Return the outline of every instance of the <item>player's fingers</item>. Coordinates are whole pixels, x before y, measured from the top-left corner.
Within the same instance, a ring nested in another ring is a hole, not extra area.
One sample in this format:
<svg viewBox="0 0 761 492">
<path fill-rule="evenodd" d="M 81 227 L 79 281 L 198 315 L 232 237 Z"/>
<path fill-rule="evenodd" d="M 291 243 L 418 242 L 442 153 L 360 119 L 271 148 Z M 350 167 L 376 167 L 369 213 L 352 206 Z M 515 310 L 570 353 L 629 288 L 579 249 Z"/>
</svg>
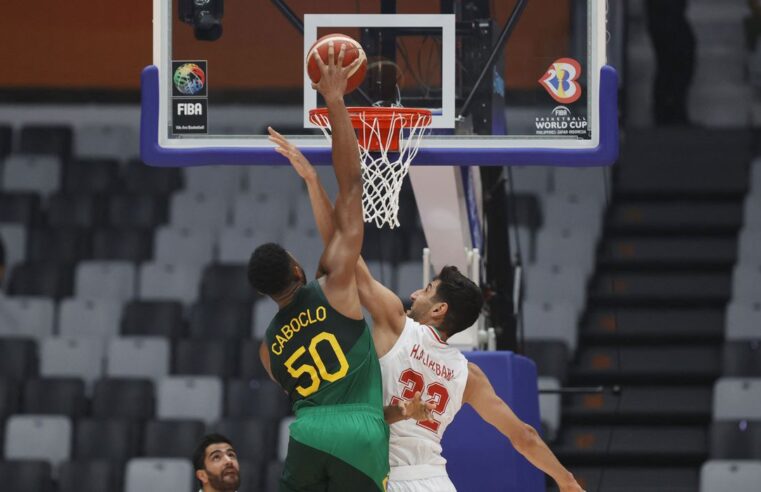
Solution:
<svg viewBox="0 0 761 492">
<path fill-rule="evenodd" d="M 421 396 L 421 391 L 420 393 L 419 391 L 414 394 L 413 399 L 418 400 L 420 400 Z"/>
<path fill-rule="evenodd" d="M 351 63 L 347 66 L 343 68 L 344 73 L 350 73 L 354 71 L 356 67 L 357 67 L 362 63 L 362 59 L 361 58 L 357 58 Z"/>
<path fill-rule="evenodd" d="M 330 40 L 328 44 L 328 67 L 332 68 L 333 67 L 335 66 L 335 58 L 334 60 L 335 52 L 335 48 L 334 41 Z"/>
<path fill-rule="evenodd" d="M 318 88 L 318 85 L 316 83 L 312 82 L 311 84 L 311 88 L 315 90 L 319 89 Z"/>
<path fill-rule="evenodd" d="M 337 62 L 337 66 L 339 67 L 343 67 L 343 62 L 346 50 L 346 43 L 341 43 L 341 45 L 338 56 Z"/>
<path fill-rule="evenodd" d="M 317 49 L 313 52 L 313 56 L 321 72 L 324 72 L 326 66 Z"/>
</svg>

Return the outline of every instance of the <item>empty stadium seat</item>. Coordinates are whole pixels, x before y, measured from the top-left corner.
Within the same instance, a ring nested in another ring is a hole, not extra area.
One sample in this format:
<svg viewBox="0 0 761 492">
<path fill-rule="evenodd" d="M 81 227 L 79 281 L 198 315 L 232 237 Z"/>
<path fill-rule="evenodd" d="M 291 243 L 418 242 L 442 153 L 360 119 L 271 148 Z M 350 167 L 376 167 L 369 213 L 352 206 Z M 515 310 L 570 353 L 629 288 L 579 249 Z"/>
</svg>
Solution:
<svg viewBox="0 0 761 492">
<path fill-rule="evenodd" d="M 128 462 L 126 467 L 124 492 L 171 491 L 190 491 L 194 484 L 194 472 L 192 463 L 188 459 L 178 458 L 171 459 L 135 458 Z"/>
<path fill-rule="evenodd" d="M 46 154 L 58 156 L 65 160 L 69 158 L 72 154 L 73 148 L 73 132 L 71 127 L 67 125 L 48 125 L 32 124 L 21 127 L 19 142 L 19 149 L 22 153 L 31 154 Z"/>
<path fill-rule="evenodd" d="M 241 340 L 250 336 L 251 316 L 251 303 L 211 301 L 213 302 L 200 302 L 193 305 L 191 309 L 189 321 L 189 337 L 203 339 L 226 339 Z"/>
<path fill-rule="evenodd" d="M 240 341 L 239 345 L 240 351 L 240 372 L 241 379 L 266 379 L 268 376 L 261 362 L 259 354 L 259 350 L 262 340 L 246 338 Z"/>
<path fill-rule="evenodd" d="M 757 226 L 753 228 L 744 228 L 741 232 L 738 239 L 738 261 L 745 263 L 761 263 L 761 251 L 757 244 L 761 244 L 761 227 Z"/>
<path fill-rule="evenodd" d="M 257 491 L 262 490 L 263 472 L 263 468 L 262 463 L 239 459 L 240 475 L 240 491 Z M 236 445 L 236 452 L 238 451 L 237 442 Z"/>
<path fill-rule="evenodd" d="M 11 271 L 11 275 L 8 287 L 9 294 L 16 296 L 37 296 L 58 299 L 71 296 L 73 292 L 73 267 L 69 264 L 61 264 L 46 262 L 27 262 L 15 266 Z"/>
<path fill-rule="evenodd" d="M 90 157 L 106 157 L 121 158 L 136 154 L 139 150 L 137 133 L 133 127 L 125 124 L 86 124 L 77 129 L 75 139 L 76 155 Z"/>
<path fill-rule="evenodd" d="M 232 302 L 251 303 L 259 296 L 249 284 L 245 264 L 219 264 L 209 266 L 204 269 L 200 289 L 201 298 L 205 301 L 219 301 Z"/>
<path fill-rule="evenodd" d="M 222 229 L 219 236 L 219 262 L 224 263 L 231 263 L 244 264 L 248 262 L 255 247 L 268 241 L 279 241 L 279 237 L 275 238 L 267 235 L 257 227 L 227 227 Z"/>
<path fill-rule="evenodd" d="M 761 299 L 754 302 L 751 302 L 735 300 L 729 303 L 726 310 L 726 337 L 728 340 L 761 339 L 761 330 L 758 329 L 761 324 Z"/>
<path fill-rule="evenodd" d="M 15 415 L 8 418 L 6 425 L 4 455 L 5 459 L 30 460 L 39 460 L 48 462 L 51 466 L 56 467 L 61 463 L 69 459 L 71 451 L 72 423 L 68 417 L 60 416 L 28 415 Z"/>
<path fill-rule="evenodd" d="M 292 229 L 288 229 L 284 235 L 282 246 L 292 254 L 306 272 L 307 278 L 312 278 L 317 270 L 320 258 L 324 249 L 321 237 L 315 232 L 308 232 Z"/>
<path fill-rule="evenodd" d="M 66 228 L 40 227 L 30 228 L 27 244 L 27 259 L 31 262 L 42 262 L 73 263 L 86 258 L 91 254 L 91 241 L 88 229 L 70 227 Z"/>
<path fill-rule="evenodd" d="M 155 403 L 154 384 L 150 379 L 127 378 L 104 378 L 96 382 L 92 403 L 92 414 L 95 418 L 104 419 L 120 419 L 147 420 L 155 417 Z"/>
<path fill-rule="evenodd" d="M 256 195 L 282 195 L 289 196 L 298 191 L 302 185 L 299 179 L 296 178 L 292 169 L 287 166 L 275 166 L 248 166 L 244 169 L 247 186 L 249 193 Z M 318 167 L 318 172 L 322 177 L 326 172 L 333 173 L 332 169 L 326 167 L 327 171 L 320 171 L 320 167 Z M 327 186 L 331 186 L 330 182 Z"/>
<path fill-rule="evenodd" d="M 82 379 L 85 383 L 87 388 L 91 388 L 95 381 L 102 376 L 103 368 L 104 345 L 101 340 L 94 338 L 55 337 L 43 339 L 40 346 L 40 375 L 44 377 L 69 377 Z"/>
<path fill-rule="evenodd" d="M 184 333 L 183 305 L 179 302 L 175 301 L 132 301 L 124 307 L 122 320 L 121 331 L 123 335 L 152 336 L 159 336 L 171 338 L 180 338 Z"/>
<path fill-rule="evenodd" d="M 186 189 L 193 192 L 201 192 L 224 197 L 233 196 L 241 189 L 241 185 L 246 167 L 238 166 L 231 166 L 213 167 L 204 166 L 200 167 L 188 167 L 184 169 Z"/>
<path fill-rule="evenodd" d="M 710 458 L 715 459 L 750 459 L 761 460 L 761 420 L 742 420 L 729 420 L 715 421 L 711 424 L 709 440 L 710 450 Z"/>
<path fill-rule="evenodd" d="M 58 492 L 88 492 L 121 491 L 123 486 L 123 465 L 119 463 L 113 463 L 99 459 L 91 461 L 71 461 L 62 463 L 59 470 Z"/>
<path fill-rule="evenodd" d="M 74 418 L 82 417 L 87 410 L 86 406 L 85 387 L 84 383 L 80 378 L 60 377 L 45 377 L 47 378 L 31 379 L 26 381 L 23 386 L 22 397 L 22 412 L 29 414 L 64 415 Z"/>
<path fill-rule="evenodd" d="M 227 224 L 228 208 L 225 195 L 210 194 L 199 192 L 182 192 L 173 194 L 171 199 L 170 214 L 170 224 L 177 227 L 186 227 L 205 228 L 213 230 L 219 230 Z M 215 171 L 219 170 L 216 168 L 208 168 Z"/>
<path fill-rule="evenodd" d="M 110 340 L 107 349 L 106 374 L 110 377 L 141 378 L 156 380 L 161 379 L 169 373 L 170 363 L 170 348 L 168 340 L 160 337 L 143 337 L 131 336 L 129 337 L 118 337 Z"/>
<path fill-rule="evenodd" d="M 723 368 L 722 373 L 724 376 L 745 377 L 752 377 L 761 378 L 761 340 L 749 340 L 743 341 L 726 342 L 723 351 Z M 760 327 L 757 323 L 756 328 Z"/>
<path fill-rule="evenodd" d="M 732 278 L 732 300 L 747 303 L 756 303 L 761 302 L 761 263 L 738 263 L 735 267 Z"/>
<path fill-rule="evenodd" d="M 725 492 L 729 491 L 740 492 L 752 492 L 758 490 L 759 483 L 761 483 L 761 461 L 708 461 L 702 466 L 700 474 L 700 492 Z"/>
<path fill-rule="evenodd" d="M 5 417 L 15 413 L 18 411 L 20 397 L 19 384 L 11 378 L 3 376 L 0 376 L 0 421 L 4 421 Z M 0 437 L 2 436 L 2 432 L 0 432 Z"/>
<path fill-rule="evenodd" d="M 124 181 L 126 189 L 129 193 L 155 195 L 168 195 L 182 188 L 183 184 L 183 177 L 181 168 L 157 167 L 149 166 L 136 159 L 127 163 L 124 174 Z"/>
<path fill-rule="evenodd" d="M 280 241 L 290 221 L 290 205 L 287 195 L 268 195 L 264 196 L 244 195 L 237 195 L 233 207 L 233 225 L 239 229 L 253 228 L 256 232 L 258 240 L 247 244 L 250 250 L 260 243 Z"/>
<path fill-rule="evenodd" d="M 230 380 L 227 384 L 225 395 L 226 399 L 226 416 L 230 418 L 258 418 L 276 421 L 287 415 L 290 405 L 287 397 L 281 387 L 269 380 Z"/>
<path fill-rule="evenodd" d="M 714 385 L 713 416 L 714 420 L 745 419 L 761 420 L 761 378 L 720 378 Z"/>
<path fill-rule="evenodd" d="M 28 492 L 51 492 L 54 490 L 51 464 L 45 461 L 31 460 L 9 460 L 7 461 L 0 461 L 0 482 L 5 490 L 11 491 Z"/>
<path fill-rule="evenodd" d="M 547 193 L 550 189 L 550 174 L 551 168 L 542 166 L 510 166 L 510 173 L 512 176 L 512 184 L 508 181 L 505 185 L 509 187 L 515 192 Z"/>
<path fill-rule="evenodd" d="M 164 419 L 188 419 L 201 420 L 209 424 L 217 421 L 222 415 L 223 384 L 219 378 L 207 376 L 190 377 L 173 376 L 162 379 L 158 384 L 157 391 L 157 417 Z"/>
<path fill-rule="evenodd" d="M 191 303 L 197 298 L 201 269 L 195 265 L 185 265 L 161 263 L 145 263 L 140 266 L 139 273 L 138 290 L 139 298 L 143 300 L 177 300 L 187 305 Z"/>
<path fill-rule="evenodd" d="M 97 339 L 104 342 L 108 339 L 118 335 L 121 315 L 121 303 L 117 301 L 70 298 L 61 302 L 59 310 L 59 333 L 64 336 Z"/>
<path fill-rule="evenodd" d="M 4 158 L 7 155 L 11 152 L 13 144 L 13 127 L 9 124 L 0 124 L 0 159 Z"/>
<path fill-rule="evenodd" d="M 51 299 L 40 297 L 6 297 L 0 296 L 0 336 L 12 336 L 39 339 L 53 335 L 55 316 L 55 304 Z"/>
<path fill-rule="evenodd" d="M 531 341 L 524 341 L 525 356 L 533 360 L 537 367 L 538 376 L 550 376 L 562 382 L 566 380 L 568 371 L 569 355 L 569 350 L 566 342 L 541 340 Z"/>
<path fill-rule="evenodd" d="M 99 198 L 91 195 L 56 193 L 49 198 L 47 206 L 47 223 L 53 227 L 78 227 L 85 228 L 100 225 L 103 221 L 104 213 L 104 207 Z"/>
<path fill-rule="evenodd" d="M 258 467 L 275 457 L 275 435 L 270 424 L 264 421 L 253 419 L 223 419 L 212 426 L 212 430 L 224 436 L 228 436 L 233 442 L 238 458 Z"/>
<path fill-rule="evenodd" d="M 559 340 L 565 343 L 571 353 L 575 352 L 577 344 L 577 307 L 571 303 L 562 301 L 554 302 L 537 302 L 525 301 L 522 306 L 523 312 L 523 332 L 526 340 L 537 341 L 548 341 Z"/>
<path fill-rule="evenodd" d="M 167 218 L 167 205 L 164 198 L 158 196 L 142 194 L 124 194 L 122 195 L 113 195 L 108 198 L 108 214 L 107 216 L 108 224 L 114 227 L 123 227 L 152 228 L 166 222 Z"/>
<path fill-rule="evenodd" d="M 121 191 L 122 185 L 119 176 L 119 163 L 114 159 L 77 159 L 67 165 L 64 171 L 63 184 L 63 191 L 67 193 L 76 194 L 108 194 Z"/>
<path fill-rule="evenodd" d="M 26 238 L 27 234 L 24 226 L 20 224 L 14 224 L 10 223 L 6 224 L 0 223 L 0 240 L 4 246 L 5 254 L 5 268 L 9 269 L 15 264 L 24 262 L 26 258 Z"/>
<path fill-rule="evenodd" d="M 571 226 L 588 232 L 596 243 L 602 224 L 602 201 L 596 198 L 583 195 L 562 193 L 560 194 L 553 194 L 545 198 L 543 202 L 544 225 L 551 227 L 567 227 Z"/>
<path fill-rule="evenodd" d="M 136 269 L 134 265 L 125 261 L 111 261 L 94 260 L 79 263 L 76 268 L 75 277 L 75 292 L 77 297 L 87 299 L 93 299 L 110 300 L 122 303 L 133 298 L 135 294 L 136 276 Z"/>
<path fill-rule="evenodd" d="M 423 284 L 423 266 L 421 261 L 402 262 L 398 267 L 396 277 L 397 277 L 396 290 L 402 300 L 408 299 L 412 293 L 424 287 Z"/>
<path fill-rule="evenodd" d="M 181 375 L 194 375 L 199 376 L 206 375 L 227 378 L 234 376 L 237 368 L 236 345 L 234 341 L 218 340 L 194 340 L 184 339 L 176 342 L 174 349 L 174 364 L 173 373 Z"/>
<path fill-rule="evenodd" d="M 139 453 L 140 428 L 136 422 L 128 420 L 104 419 L 81 419 L 76 422 L 73 441 L 73 459 L 85 461 L 94 460 L 104 460 L 121 463 L 125 462 Z"/>
<path fill-rule="evenodd" d="M 31 340 L 19 339 L 0 338 L 0 376 L 18 381 L 22 381 L 27 378 L 35 377 L 38 373 L 38 362 L 37 343 Z"/>
<path fill-rule="evenodd" d="M 571 302 L 578 314 L 586 302 L 586 282 L 584 273 L 580 268 L 569 265 L 542 265 L 538 264 L 524 269 L 525 294 L 525 302 L 542 303 Z"/>
<path fill-rule="evenodd" d="M 40 197 L 37 193 L 29 192 L 4 192 L 0 194 L 0 223 L 19 223 L 28 224 L 37 220 L 40 214 Z"/>
<path fill-rule="evenodd" d="M 54 156 L 12 154 L 6 158 L 2 171 L 2 177 L 0 181 L 5 192 L 31 192 L 48 195 L 60 189 L 61 173 L 61 162 L 59 158 Z"/>
<path fill-rule="evenodd" d="M 186 227 L 174 227 L 167 226 L 157 229 L 155 236 L 155 260 L 160 262 L 204 265 L 212 261 L 214 254 L 214 237 L 209 229 L 197 229 Z"/>
<path fill-rule="evenodd" d="M 153 254 L 153 235 L 151 229 L 139 228 L 124 228 L 112 229 L 108 228 L 106 229 L 97 229 L 93 234 L 93 258 L 100 260 L 122 260 L 135 262 L 139 262 L 149 260 Z"/>
<path fill-rule="evenodd" d="M 743 210 L 743 222 L 746 228 L 755 229 L 761 227 L 761 194 L 755 193 L 748 193 L 746 197 Z"/>
<path fill-rule="evenodd" d="M 143 455 L 150 457 L 186 457 L 196 446 L 204 434 L 205 429 L 203 421 L 174 419 L 172 420 L 153 420 L 146 422 L 143 433 Z"/>
<path fill-rule="evenodd" d="M 592 274 L 595 263 L 596 244 L 593 235 L 587 230 L 577 227 L 573 227 L 569 224 L 564 226 L 548 226 L 541 229 L 537 235 L 536 244 L 536 262 L 542 264 L 572 265 L 581 269 L 587 278 Z"/>
<path fill-rule="evenodd" d="M 252 336 L 260 340 L 265 338 L 266 331 L 275 314 L 277 314 L 279 308 L 275 302 L 268 298 L 263 298 L 254 304 L 253 309 L 253 315 Z"/>
</svg>

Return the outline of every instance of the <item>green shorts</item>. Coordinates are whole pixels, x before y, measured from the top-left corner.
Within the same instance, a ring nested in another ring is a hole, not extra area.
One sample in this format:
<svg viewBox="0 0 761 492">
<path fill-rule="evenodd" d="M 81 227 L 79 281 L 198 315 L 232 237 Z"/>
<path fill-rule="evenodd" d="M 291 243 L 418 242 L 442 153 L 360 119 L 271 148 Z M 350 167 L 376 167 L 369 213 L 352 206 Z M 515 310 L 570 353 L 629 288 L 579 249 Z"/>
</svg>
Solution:
<svg viewBox="0 0 761 492">
<path fill-rule="evenodd" d="M 370 492 L 385 491 L 389 468 L 389 428 L 384 420 L 382 410 L 365 404 L 341 405 L 300 408 L 296 414 L 296 420 L 291 424 L 289 445 L 280 486 L 280 492 Z"/>
</svg>

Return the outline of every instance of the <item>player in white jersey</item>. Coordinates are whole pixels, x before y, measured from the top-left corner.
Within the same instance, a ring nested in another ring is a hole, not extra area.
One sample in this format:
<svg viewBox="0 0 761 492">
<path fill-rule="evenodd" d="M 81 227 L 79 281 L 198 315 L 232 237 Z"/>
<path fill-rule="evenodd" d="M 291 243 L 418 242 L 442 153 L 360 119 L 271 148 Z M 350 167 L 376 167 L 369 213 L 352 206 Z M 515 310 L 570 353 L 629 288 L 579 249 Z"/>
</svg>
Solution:
<svg viewBox="0 0 761 492">
<path fill-rule="evenodd" d="M 456 490 L 447 475 L 440 444 L 443 433 L 464 402 L 470 404 L 483 419 L 491 424 L 511 441 L 513 447 L 530 462 L 553 478 L 562 492 L 583 492 L 571 473 L 563 467 L 532 426 L 521 421 L 504 401 L 497 396 L 487 377 L 477 365 L 468 362 L 460 352 L 446 343 L 448 338 L 472 325 L 479 316 L 483 301 L 480 289 L 454 267 L 445 267 L 434 280 L 411 296 L 412 306 L 406 313 L 399 297 L 373 278 L 361 256 L 356 268 L 356 278 L 361 302 L 373 319 L 373 338 L 383 374 L 384 403 L 389 409 L 420 394 L 430 397 L 431 419 L 422 422 L 402 421 L 391 424 L 389 492 L 447 492 Z M 278 133 L 270 129 L 271 139 L 277 146 L 276 150 L 289 159 L 297 173 L 305 180 L 317 225 L 323 240 L 328 243 L 334 232 L 332 204 L 312 166 L 299 150 Z M 390 424 L 395 419 L 386 417 Z"/>
</svg>

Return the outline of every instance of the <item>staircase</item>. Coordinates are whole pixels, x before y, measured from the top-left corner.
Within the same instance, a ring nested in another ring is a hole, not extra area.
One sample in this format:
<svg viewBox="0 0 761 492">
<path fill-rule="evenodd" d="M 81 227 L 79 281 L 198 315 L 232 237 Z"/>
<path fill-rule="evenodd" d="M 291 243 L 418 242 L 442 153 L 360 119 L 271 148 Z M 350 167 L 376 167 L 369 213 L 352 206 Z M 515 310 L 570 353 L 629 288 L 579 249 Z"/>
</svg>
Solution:
<svg viewBox="0 0 761 492">
<path fill-rule="evenodd" d="M 752 138 L 748 132 L 686 129 L 630 131 L 615 178 L 614 190 L 598 255 L 596 274 L 590 283 L 587 310 L 580 328 L 579 350 L 570 372 L 570 386 L 607 386 L 605 393 L 575 395 L 564 399 L 561 433 L 553 448 L 563 463 L 575 473 L 588 491 L 689 492 L 698 490 L 699 469 L 708 456 L 708 425 L 711 419 L 712 388 L 721 371 L 721 352 L 724 336 L 724 308 L 731 296 L 731 276 L 736 254 L 736 236 L 742 222 L 742 200 L 747 187 Z"/>
</svg>

